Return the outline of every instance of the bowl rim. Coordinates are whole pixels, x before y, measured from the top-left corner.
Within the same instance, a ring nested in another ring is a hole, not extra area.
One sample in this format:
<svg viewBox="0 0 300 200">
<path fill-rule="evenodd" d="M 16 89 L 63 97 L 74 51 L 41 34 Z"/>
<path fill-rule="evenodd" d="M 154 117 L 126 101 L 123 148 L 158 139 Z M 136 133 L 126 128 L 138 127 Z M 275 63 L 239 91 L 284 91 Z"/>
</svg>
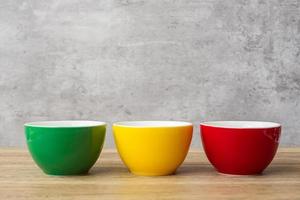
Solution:
<svg viewBox="0 0 300 200">
<path fill-rule="evenodd" d="M 204 122 L 200 123 L 200 126 L 212 127 L 217 128 L 236 129 L 262 129 L 277 128 L 281 127 L 281 124 L 275 122 L 259 121 L 206 121 L 208 122 Z"/>
<path fill-rule="evenodd" d="M 108 125 L 104 122 L 99 121 L 83 120 L 59 120 L 55 121 L 39 121 L 29 122 L 24 124 L 24 127 L 30 127 L 47 128 L 82 128 L 91 127 L 104 126 Z"/>
<path fill-rule="evenodd" d="M 190 122 L 180 121 L 171 121 L 173 120 L 168 121 L 152 120 L 147 121 L 140 120 L 142 121 L 122 121 L 113 123 L 113 127 L 118 127 L 137 128 L 170 128 L 183 127 L 187 127 L 192 126 L 194 125 Z"/>
</svg>

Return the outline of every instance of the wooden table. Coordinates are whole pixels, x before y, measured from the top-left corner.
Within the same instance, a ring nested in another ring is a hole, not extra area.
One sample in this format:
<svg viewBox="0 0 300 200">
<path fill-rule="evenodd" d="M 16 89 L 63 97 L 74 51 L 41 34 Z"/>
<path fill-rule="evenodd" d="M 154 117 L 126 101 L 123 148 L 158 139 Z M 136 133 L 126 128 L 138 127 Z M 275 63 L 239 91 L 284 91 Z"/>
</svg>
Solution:
<svg viewBox="0 0 300 200">
<path fill-rule="evenodd" d="M 157 199 L 253 199 L 262 199 L 266 200 L 273 199 L 300 199 L 300 148 L 293 148 L 291 149 L 280 149 L 275 159 L 263 175 L 253 176 L 227 176 L 216 173 L 207 160 L 203 152 L 195 151 L 191 151 L 184 163 L 179 169 L 176 175 L 160 177 L 141 177 L 130 174 L 120 160 L 116 152 L 112 150 L 104 150 L 99 159 L 88 175 L 63 177 L 49 176 L 45 175 L 41 171 L 34 163 L 26 150 L 8 149 L 0 149 L 0 200 L 21 199 L 29 199 L 33 200 L 46 198 L 51 199 L 111 199 L 115 200 L 122 199 L 138 200 Z"/>
</svg>

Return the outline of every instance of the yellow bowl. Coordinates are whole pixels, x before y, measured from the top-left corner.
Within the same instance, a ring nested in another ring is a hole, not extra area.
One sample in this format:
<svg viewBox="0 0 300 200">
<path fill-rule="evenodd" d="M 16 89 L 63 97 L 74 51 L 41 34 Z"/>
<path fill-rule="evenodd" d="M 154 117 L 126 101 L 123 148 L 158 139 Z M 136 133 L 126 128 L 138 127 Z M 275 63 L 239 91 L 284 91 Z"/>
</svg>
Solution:
<svg viewBox="0 0 300 200">
<path fill-rule="evenodd" d="M 124 163 L 129 169 L 133 173 L 137 175 L 152 176 L 167 175 L 175 173 L 176 170 L 184 160 L 188 152 L 192 137 L 193 131 L 193 125 L 187 122 L 167 121 L 133 121 L 129 122 L 118 122 L 113 125 L 114 139 L 120 156 Z"/>
</svg>

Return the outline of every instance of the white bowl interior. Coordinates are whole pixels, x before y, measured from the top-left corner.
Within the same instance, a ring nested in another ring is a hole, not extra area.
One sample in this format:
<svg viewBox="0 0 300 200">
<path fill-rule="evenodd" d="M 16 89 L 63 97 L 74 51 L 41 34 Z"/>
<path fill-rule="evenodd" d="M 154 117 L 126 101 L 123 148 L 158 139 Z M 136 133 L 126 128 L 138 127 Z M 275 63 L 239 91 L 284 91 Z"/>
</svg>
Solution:
<svg viewBox="0 0 300 200">
<path fill-rule="evenodd" d="M 214 127 L 229 128 L 271 128 L 280 127 L 281 125 L 277 123 L 271 122 L 252 121 L 251 121 L 210 121 L 212 122 L 207 122 L 201 123 L 201 125 Z"/>
<path fill-rule="evenodd" d="M 123 122 L 118 122 L 113 124 L 116 126 L 133 127 L 175 127 L 188 126 L 192 126 L 192 123 L 179 121 L 127 121 Z"/>
<path fill-rule="evenodd" d="M 24 126 L 39 127 L 90 127 L 106 125 L 106 123 L 105 122 L 93 121 L 76 121 L 71 120 L 67 121 L 46 121 L 32 122 L 24 124 Z"/>
</svg>

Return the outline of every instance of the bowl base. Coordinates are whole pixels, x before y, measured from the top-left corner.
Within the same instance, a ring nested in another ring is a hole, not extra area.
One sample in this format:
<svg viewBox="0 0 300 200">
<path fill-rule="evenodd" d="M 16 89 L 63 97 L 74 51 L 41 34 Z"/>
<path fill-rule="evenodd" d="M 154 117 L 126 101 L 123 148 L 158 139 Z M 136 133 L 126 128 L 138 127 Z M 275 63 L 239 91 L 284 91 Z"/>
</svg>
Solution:
<svg viewBox="0 0 300 200">
<path fill-rule="evenodd" d="M 155 173 L 151 172 L 143 172 L 131 171 L 132 174 L 139 176 L 164 176 L 173 175 L 177 172 L 176 171 L 168 172 L 161 172 L 163 173 L 159 172 Z"/>
<path fill-rule="evenodd" d="M 89 172 L 89 170 L 84 170 L 86 171 L 76 172 L 60 172 L 54 171 L 48 172 L 50 171 L 43 171 L 46 175 L 55 176 L 83 176 L 88 174 Z"/>
<path fill-rule="evenodd" d="M 262 172 L 250 173 L 235 173 L 229 172 L 231 173 L 225 172 L 223 172 L 217 171 L 218 174 L 225 176 L 261 176 L 263 172 L 261 171 Z"/>
</svg>

